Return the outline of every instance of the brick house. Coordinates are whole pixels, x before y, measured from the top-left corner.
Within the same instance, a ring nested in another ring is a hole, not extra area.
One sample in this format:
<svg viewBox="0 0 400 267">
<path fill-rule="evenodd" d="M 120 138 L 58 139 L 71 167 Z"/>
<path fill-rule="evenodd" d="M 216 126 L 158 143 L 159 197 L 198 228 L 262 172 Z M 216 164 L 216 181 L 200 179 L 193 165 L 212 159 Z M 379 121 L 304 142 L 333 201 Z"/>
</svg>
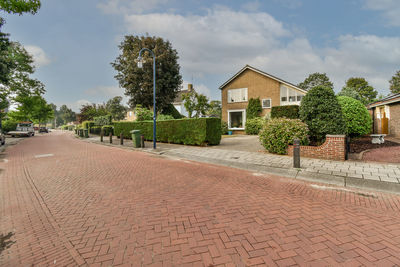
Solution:
<svg viewBox="0 0 400 267">
<path fill-rule="evenodd" d="M 397 137 L 400 137 L 400 93 L 396 93 L 388 96 L 378 101 L 372 103 L 367 106 L 368 110 L 369 110 L 373 120 L 373 132 L 379 134 L 386 134 Z"/>
<path fill-rule="evenodd" d="M 292 105 L 299 105 L 303 96 L 307 93 L 307 91 L 281 79 L 269 74 L 248 65 L 243 68 L 227 81 L 218 88 L 221 90 L 222 110 L 222 120 L 228 122 L 228 128 L 236 133 L 243 133 L 246 121 L 246 110 L 249 98 L 260 98 L 262 105 L 262 116 L 264 116 L 271 111 L 271 107 L 275 106 Z"/>
</svg>

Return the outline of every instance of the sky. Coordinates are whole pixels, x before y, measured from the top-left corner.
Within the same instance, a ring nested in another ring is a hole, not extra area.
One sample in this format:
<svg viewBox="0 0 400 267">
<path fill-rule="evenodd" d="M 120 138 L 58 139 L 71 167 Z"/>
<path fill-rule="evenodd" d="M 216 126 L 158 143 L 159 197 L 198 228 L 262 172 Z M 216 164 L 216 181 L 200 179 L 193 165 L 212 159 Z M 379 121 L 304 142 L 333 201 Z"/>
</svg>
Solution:
<svg viewBox="0 0 400 267">
<path fill-rule="evenodd" d="M 268 0 L 242 1 L 222 0 L 218 1 L 196 0 L 42 0 L 42 6 L 37 14 L 12 15 L 0 12 L 7 21 L 2 31 L 10 33 L 11 40 L 20 42 L 35 59 L 36 71 L 34 76 L 46 85 L 45 99 L 59 106 L 66 104 L 77 112 L 84 103 L 102 103 L 117 95 L 124 96 L 124 89 L 119 87 L 115 78 L 116 72 L 111 65 L 120 52 L 118 46 L 126 35 L 144 35 L 159 36 L 170 41 L 177 51 L 185 89 L 188 83 L 193 83 L 196 90 L 214 100 L 221 100 L 219 86 L 248 64 L 294 84 L 300 83 L 312 72 L 326 73 L 333 82 L 336 92 L 340 91 L 349 77 L 364 77 L 380 94 L 389 95 L 389 80 L 400 67 L 400 0 Z"/>
</svg>

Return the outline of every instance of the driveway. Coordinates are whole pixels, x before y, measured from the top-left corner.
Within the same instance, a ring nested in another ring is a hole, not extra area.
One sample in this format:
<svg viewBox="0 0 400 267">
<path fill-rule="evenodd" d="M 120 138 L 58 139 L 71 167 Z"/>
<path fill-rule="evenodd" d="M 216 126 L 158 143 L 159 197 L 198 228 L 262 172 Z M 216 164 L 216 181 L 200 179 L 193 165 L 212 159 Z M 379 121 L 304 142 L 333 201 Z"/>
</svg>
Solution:
<svg viewBox="0 0 400 267">
<path fill-rule="evenodd" d="M 82 141 L 60 132 L 27 139 L 7 150 L 7 162 L 0 162 L 0 227 L 2 238 L 7 244 L 0 249 L 0 266 L 87 266 L 266 266 L 313 265 L 317 266 L 358 265 L 393 266 L 400 263 L 400 197 L 395 195 L 354 191 L 307 183 L 270 175 L 265 175 L 219 166 L 188 161 L 166 159 L 161 157 L 114 147 L 104 146 Z"/>
<path fill-rule="evenodd" d="M 365 161 L 386 162 L 389 163 L 400 163 L 400 146 L 395 146 L 393 147 L 387 147 L 376 149 L 371 150 L 364 153 L 362 159 Z"/>
</svg>

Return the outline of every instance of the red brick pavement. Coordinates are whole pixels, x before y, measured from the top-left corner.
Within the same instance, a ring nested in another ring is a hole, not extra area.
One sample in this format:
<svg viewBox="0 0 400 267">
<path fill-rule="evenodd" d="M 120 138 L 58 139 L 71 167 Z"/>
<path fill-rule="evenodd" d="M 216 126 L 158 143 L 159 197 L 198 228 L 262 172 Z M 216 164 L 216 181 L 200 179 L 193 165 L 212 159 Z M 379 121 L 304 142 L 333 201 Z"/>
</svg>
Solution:
<svg viewBox="0 0 400 267">
<path fill-rule="evenodd" d="M 351 266 L 393 266 L 400 263 L 400 197 L 382 193 L 365 194 L 337 189 L 320 190 L 306 183 L 270 175 L 256 176 L 249 172 L 223 167 L 192 162 L 177 161 L 161 158 L 147 154 L 82 142 L 64 134 L 54 133 L 27 139 L 7 151 L 8 162 L 0 163 L 0 202 L 0 234 L 12 233 L 13 244 L 0 254 L 0 266 L 34 265 L 39 266 L 89 265 L 94 266 L 287 266 L 291 265 L 324 266 L 346 265 Z M 34 158 L 39 154 L 54 154 L 54 156 Z"/>
</svg>

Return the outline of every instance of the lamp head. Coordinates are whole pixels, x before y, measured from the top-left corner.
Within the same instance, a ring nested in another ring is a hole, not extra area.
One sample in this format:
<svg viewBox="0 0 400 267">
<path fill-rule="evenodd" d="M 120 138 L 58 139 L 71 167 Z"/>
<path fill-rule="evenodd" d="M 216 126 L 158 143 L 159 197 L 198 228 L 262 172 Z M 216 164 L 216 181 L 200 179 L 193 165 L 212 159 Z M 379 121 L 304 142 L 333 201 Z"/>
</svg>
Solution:
<svg viewBox="0 0 400 267">
<path fill-rule="evenodd" d="M 140 55 L 137 59 L 137 67 L 139 68 L 143 68 L 143 59 Z"/>
</svg>

